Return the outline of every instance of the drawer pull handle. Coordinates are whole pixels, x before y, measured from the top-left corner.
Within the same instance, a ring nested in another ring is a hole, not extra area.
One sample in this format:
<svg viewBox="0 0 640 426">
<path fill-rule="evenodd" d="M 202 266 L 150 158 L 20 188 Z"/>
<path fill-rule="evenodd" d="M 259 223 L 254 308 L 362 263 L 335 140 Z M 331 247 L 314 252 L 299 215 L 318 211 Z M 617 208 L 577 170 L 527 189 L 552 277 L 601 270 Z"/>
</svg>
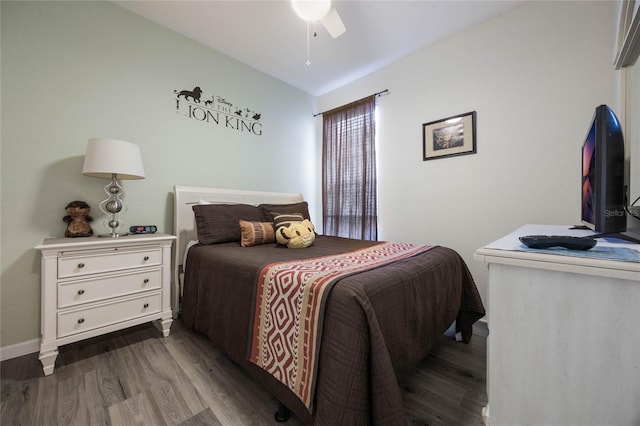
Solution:
<svg viewBox="0 0 640 426">
<path fill-rule="evenodd" d="M 149 259 L 149 256 L 144 256 L 143 260 L 146 261 L 150 260 Z"/>
<path fill-rule="evenodd" d="M 85 290 L 81 289 L 79 290 L 78 290 L 77 294 L 79 295 L 83 295 L 85 292 Z"/>
<path fill-rule="evenodd" d="M 145 283 L 143 284 L 147 284 L 149 281 L 148 277 L 147 279 L 146 277 L 143 282 Z"/>
<path fill-rule="evenodd" d="M 81 319 L 78 319 L 77 323 L 80 324 L 84 323 L 85 319 L 84 321 L 84 318 L 79 318 Z"/>
<path fill-rule="evenodd" d="M 147 303 L 146 302 L 143 306 L 145 309 L 149 307 L 149 304 Z"/>
<path fill-rule="evenodd" d="M 84 268 L 85 266 L 85 264 L 84 263 L 80 263 L 77 265 L 79 269 Z"/>
</svg>

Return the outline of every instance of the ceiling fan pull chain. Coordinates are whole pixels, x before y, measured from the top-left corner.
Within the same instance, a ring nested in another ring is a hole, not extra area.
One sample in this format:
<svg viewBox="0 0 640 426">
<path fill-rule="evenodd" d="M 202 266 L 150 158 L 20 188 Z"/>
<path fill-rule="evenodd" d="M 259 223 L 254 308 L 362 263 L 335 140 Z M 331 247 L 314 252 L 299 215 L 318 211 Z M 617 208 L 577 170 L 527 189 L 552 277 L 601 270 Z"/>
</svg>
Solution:
<svg viewBox="0 0 640 426">
<path fill-rule="evenodd" d="M 310 24 L 307 20 L 307 58 L 306 65 L 309 66 L 310 66 L 311 62 L 310 61 L 310 35 L 309 37 L 310 31 Z"/>
</svg>

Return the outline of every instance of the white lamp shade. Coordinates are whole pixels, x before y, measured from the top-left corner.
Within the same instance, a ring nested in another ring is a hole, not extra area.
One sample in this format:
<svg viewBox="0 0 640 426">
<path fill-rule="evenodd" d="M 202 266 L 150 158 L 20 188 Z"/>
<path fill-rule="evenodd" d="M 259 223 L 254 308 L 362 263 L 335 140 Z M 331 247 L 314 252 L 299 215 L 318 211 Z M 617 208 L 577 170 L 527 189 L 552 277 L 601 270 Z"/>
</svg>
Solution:
<svg viewBox="0 0 640 426">
<path fill-rule="evenodd" d="M 308 22 L 312 22 L 319 21 L 326 16 L 330 9 L 331 5 L 331 0 L 291 0 L 292 6 L 297 15 L 304 20 Z"/>
<path fill-rule="evenodd" d="M 116 174 L 118 179 L 145 179 L 145 174 L 141 154 L 139 147 L 132 143 L 116 139 L 102 138 L 93 138 L 88 141 L 87 149 L 84 162 L 82 173 L 87 176 L 111 179 L 113 174 Z"/>
</svg>

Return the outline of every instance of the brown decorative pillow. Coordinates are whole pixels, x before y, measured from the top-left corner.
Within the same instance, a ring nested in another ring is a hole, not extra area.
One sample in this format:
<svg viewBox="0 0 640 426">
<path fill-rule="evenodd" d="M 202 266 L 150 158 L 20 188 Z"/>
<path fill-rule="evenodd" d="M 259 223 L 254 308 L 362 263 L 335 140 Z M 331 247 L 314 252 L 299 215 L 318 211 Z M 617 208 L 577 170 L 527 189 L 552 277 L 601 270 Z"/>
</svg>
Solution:
<svg viewBox="0 0 640 426">
<path fill-rule="evenodd" d="M 298 213 L 303 215 L 303 219 L 311 220 L 309 213 L 308 207 L 308 203 L 305 201 L 302 202 L 289 204 L 261 204 L 257 207 L 262 211 L 263 221 L 271 221 L 274 212 L 285 213 Z"/>
<path fill-rule="evenodd" d="M 199 242 L 201 244 L 212 244 L 226 242 L 241 241 L 241 232 L 238 225 L 239 220 L 254 221 L 258 222 L 261 221 L 261 211 L 255 206 L 244 204 L 210 204 L 206 205 L 195 205 L 192 207 L 195 215 L 196 228 Z"/>
<path fill-rule="evenodd" d="M 274 243 L 275 241 L 275 237 L 274 226 L 272 222 L 259 222 L 240 220 L 239 221 L 241 232 L 241 247 L 248 247 L 261 244 Z"/>
</svg>

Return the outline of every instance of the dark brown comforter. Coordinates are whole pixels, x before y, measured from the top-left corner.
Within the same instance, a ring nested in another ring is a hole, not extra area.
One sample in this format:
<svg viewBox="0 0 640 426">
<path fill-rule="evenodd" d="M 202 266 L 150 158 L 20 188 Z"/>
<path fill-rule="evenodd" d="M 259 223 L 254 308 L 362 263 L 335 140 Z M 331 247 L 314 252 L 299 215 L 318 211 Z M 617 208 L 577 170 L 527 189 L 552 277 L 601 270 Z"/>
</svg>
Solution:
<svg viewBox="0 0 640 426">
<path fill-rule="evenodd" d="M 369 246 L 373 242 L 318 236 L 313 246 L 306 249 L 277 248 L 272 244 L 242 248 L 238 242 L 192 247 L 187 258 L 181 317 L 185 325 L 205 334 L 277 398 L 307 424 L 331 425 L 406 424 L 398 380 L 427 355 L 437 340 L 456 319 L 456 329 L 469 341 L 472 323 L 484 315 L 484 308 L 472 278 L 462 258 L 452 249 L 436 247 L 422 254 L 379 268 L 346 277 L 334 286 L 327 300 L 313 412 L 309 412 L 301 401 L 285 386 L 248 360 L 257 273 L 262 266 L 273 262 L 329 255 Z"/>
</svg>

